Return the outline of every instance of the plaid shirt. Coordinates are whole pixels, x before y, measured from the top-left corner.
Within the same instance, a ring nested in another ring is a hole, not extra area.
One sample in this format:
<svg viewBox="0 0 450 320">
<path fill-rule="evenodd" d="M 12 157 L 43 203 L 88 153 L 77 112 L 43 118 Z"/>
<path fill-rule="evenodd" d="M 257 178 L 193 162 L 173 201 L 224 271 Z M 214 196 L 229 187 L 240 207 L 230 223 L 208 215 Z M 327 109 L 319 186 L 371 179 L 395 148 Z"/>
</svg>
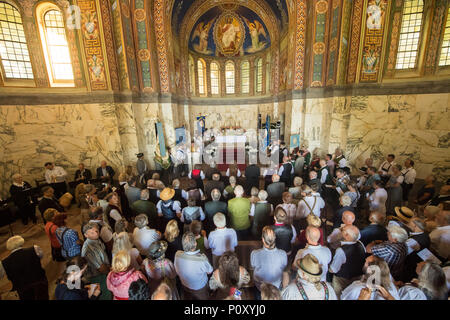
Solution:
<svg viewBox="0 0 450 320">
<path fill-rule="evenodd" d="M 392 276 L 395 278 L 401 273 L 403 266 L 407 253 L 407 246 L 403 243 L 394 243 L 387 241 L 383 242 L 383 243 L 376 245 L 372 247 L 372 253 L 376 256 L 380 257 L 386 261 L 391 271 Z"/>
<path fill-rule="evenodd" d="M 72 258 L 81 254 L 81 246 L 77 242 L 79 239 L 78 234 L 75 230 L 65 227 L 61 227 L 56 230 L 56 235 L 59 242 L 61 243 L 62 255 L 65 258 Z M 64 232 L 67 229 L 65 233 Z"/>
</svg>

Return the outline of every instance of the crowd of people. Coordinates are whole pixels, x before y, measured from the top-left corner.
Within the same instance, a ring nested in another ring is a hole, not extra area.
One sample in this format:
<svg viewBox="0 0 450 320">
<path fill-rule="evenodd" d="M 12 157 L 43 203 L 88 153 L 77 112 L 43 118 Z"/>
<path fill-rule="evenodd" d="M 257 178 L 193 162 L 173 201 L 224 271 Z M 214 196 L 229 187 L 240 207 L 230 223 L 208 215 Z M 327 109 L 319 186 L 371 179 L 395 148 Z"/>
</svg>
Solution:
<svg viewBox="0 0 450 320">
<path fill-rule="evenodd" d="M 58 300 L 203 300 L 212 299 L 251 300 L 448 300 L 450 268 L 450 212 L 448 206 L 450 187 L 448 181 L 437 193 L 434 176 L 428 176 L 416 195 L 410 194 L 416 179 L 413 159 L 406 159 L 403 167 L 395 162 L 395 156 L 390 153 L 377 169 L 369 158 L 363 167 L 351 172 L 343 152 L 339 149 L 323 158 L 304 147 L 294 149 L 290 155 L 283 141 L 270 146 L 269 152 L 279 154 L 280 166 L 261 168 L 256 164 L 247 165 L 244 171 L 232 164 L 223 175 L 214 165 L 195 165 L 185 178 L 156 171 L 150 175 L 142 154 L 138 154 L 137 171 L 130 167 L 119 174 L 118 183 L 114 182 L 115 171 L 104 161 L 96 171 L 98 185 L 92 182 L 92 173 L 81 164 L 75 175 L 76 187 L 71 196 L 67 191 L 65 170 L 51 163 L 45 163 L 47 185 L 42 188 L 42 197 L 37 204 L 28 191 L 31 187 L 19 174 L 14 174 L 11 195 L 24 224 L 37 221 L 35 204 L 41 214 L 50 243 L 53 260 L 66 263 L 65 270 L 58 279 L 54 296 Z M 7 276 L 21 299 L 49 299 L 47 278 L 40 262 L 45 252 L 37 245 L 25 249 L 22 236 L 12 236 L 6 245 L 11 254 L 0 262 L 0 278 Z M 251 251 L 247 261 L 238 260 L 237 247 L 259 242 L 261 247 Z M 80 232 L 66 225 L 67 216 L 74 212 L 79 218 Z M 77 208 L 70 205 L 72 195 Z M 162 175 L 174 178 L 162 181 Z"/>
</svg>

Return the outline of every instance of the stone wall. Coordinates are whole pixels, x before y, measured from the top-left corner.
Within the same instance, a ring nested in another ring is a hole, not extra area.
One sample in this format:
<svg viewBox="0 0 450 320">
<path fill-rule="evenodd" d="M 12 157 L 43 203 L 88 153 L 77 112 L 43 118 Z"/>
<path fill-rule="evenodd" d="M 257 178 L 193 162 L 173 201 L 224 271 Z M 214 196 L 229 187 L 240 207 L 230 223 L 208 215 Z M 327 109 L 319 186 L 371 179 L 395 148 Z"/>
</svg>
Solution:
<svg viewBox="0 0 450 320">
<path fill-rule="evenodd" d="M 408 156 L 415 161 L 419 179 L 431 173 L 436 174 L 439 180 L 444 181 L 450 177 L 450 122 L 449 116 L 450 94 L 416 94 L 404 95 L 344 96 L 340 97 L 297 99 L 280 102 L 256 104 L 222 105 L 218 103 L 210 105 L 198 104 L 152 103 L 129 103 L 38 105 L 27 106 L 21 105 L 0 105 L 0 197 L 7 197 L 12 174 L 19 172 L 34 186 L 34 180 L 43 178 L 45 161 L 51 161 L 66 168 L 71 180 L 79 162 L 83 161 L 88 168 L 95 170 L 101 160 L 105 160 L 120 172 L 125 165 L 135 165 L 136 153 L 143 151 L 150 167 L 154 166 L 153 160 L 157 139 L 155 124 L 158 120 L 163 122 L 167 146 L 174 145 L 174 128 L 184 125 L 192 135 L 197 115 L 206 115 L 206 127 L 239 126 L 246 129 L 256 129 L 259 113 L 264 123 L 267 113 L 274 120 L 279 120 L 284 113 L 285 142 L 289 143 L 291 134 L 300 134 L 303 141 L 308 144 L 311 151 L 315 150 L 321 154 L 333 153 L 336 147 L 343 147 L 352 167 L 360 167 L 368 156 L 373 157 L 377 166 L 388 153 L 394 153 L 401 165 Z"/>
</svg>

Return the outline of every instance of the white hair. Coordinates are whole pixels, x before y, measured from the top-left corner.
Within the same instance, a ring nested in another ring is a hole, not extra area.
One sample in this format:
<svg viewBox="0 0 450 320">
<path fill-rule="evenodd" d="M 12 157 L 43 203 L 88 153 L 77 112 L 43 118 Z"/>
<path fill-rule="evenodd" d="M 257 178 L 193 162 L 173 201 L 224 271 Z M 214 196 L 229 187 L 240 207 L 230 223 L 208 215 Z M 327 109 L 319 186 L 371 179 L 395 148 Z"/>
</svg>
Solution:
<svg viewBox="0 0 450 320">
<path fill-rule="evenodd" d="M 14 182 L 17 181 L 21 176 L 22 178 L 22 175 L 18 173 L 17 173 L 13 175 L 12 178 Z"/>
<path fill-rule="evenodd" d="M 220 212 L 219 212 L 215 214 L 213 218 L 213 221 L 216 227 L 221 228 L 225 227 L 226 225 L 226 218 L 224 214 Z"/>
<path fill-rule="evenodd" d="M 340 202 L 342 205 L 343 206 L 350 206 L 352 202 L 351 198 L 349 196 L 345 195 L 344 195 L 340 197 Z"/>
<path fill-rule="evenodd" d="M 309 176 L 314 179 L 315 178 L 317 178 L 317 172 L 315 171 L 310 171 Z"/>
<path fill-rule="evenodd" d="M 136 216 L 134 222 L 136 227 L 140 229 L 141 229 L 148 225 L 148 218 L 146 214 L 138 214 L 140 215 Z"/>
<path fill-rule="evenodd" d="M 234 190 L 234 194 L 238 197 L 242 196 L 244 194 L 244 190 L 242 186 L 241 185 L 237 185 Z"/>
<path fill-rule="evenodd" d="M 406 242 L 408 238 L 408 234 L 406 230 L 399 226 L 395 225 L 391 225 L 387 227 L 389 233 L 393 239 L 397 240 L 397 242 L 404 243 Z"/>
<path fill-rule="evenodd" d="M 267 191 L 263 190 L 261 190 L 260 192 L 259 190 L 258 197 L 261 201 L 265 201 L 268 197 L 268 195 Z"/>
</svg>

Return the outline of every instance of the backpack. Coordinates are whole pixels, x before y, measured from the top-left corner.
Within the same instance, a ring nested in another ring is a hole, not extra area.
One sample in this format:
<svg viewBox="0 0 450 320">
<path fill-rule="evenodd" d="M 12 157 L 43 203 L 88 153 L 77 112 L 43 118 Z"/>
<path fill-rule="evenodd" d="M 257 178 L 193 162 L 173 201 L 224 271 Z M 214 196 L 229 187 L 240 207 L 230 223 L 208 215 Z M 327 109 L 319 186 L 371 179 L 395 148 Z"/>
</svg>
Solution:
<svg viewBox="0 0 450 320">
<path fill-rule="evenodd" d="M 172 219 L 175 218 L 175 211 L 173 208 L 174 202 L 172 199 L 169 206 L 165 206 L 164 203 L 161 206 L 161 210 L 163 214 L 164 218 L 168 219 Z"/>
</svg>

